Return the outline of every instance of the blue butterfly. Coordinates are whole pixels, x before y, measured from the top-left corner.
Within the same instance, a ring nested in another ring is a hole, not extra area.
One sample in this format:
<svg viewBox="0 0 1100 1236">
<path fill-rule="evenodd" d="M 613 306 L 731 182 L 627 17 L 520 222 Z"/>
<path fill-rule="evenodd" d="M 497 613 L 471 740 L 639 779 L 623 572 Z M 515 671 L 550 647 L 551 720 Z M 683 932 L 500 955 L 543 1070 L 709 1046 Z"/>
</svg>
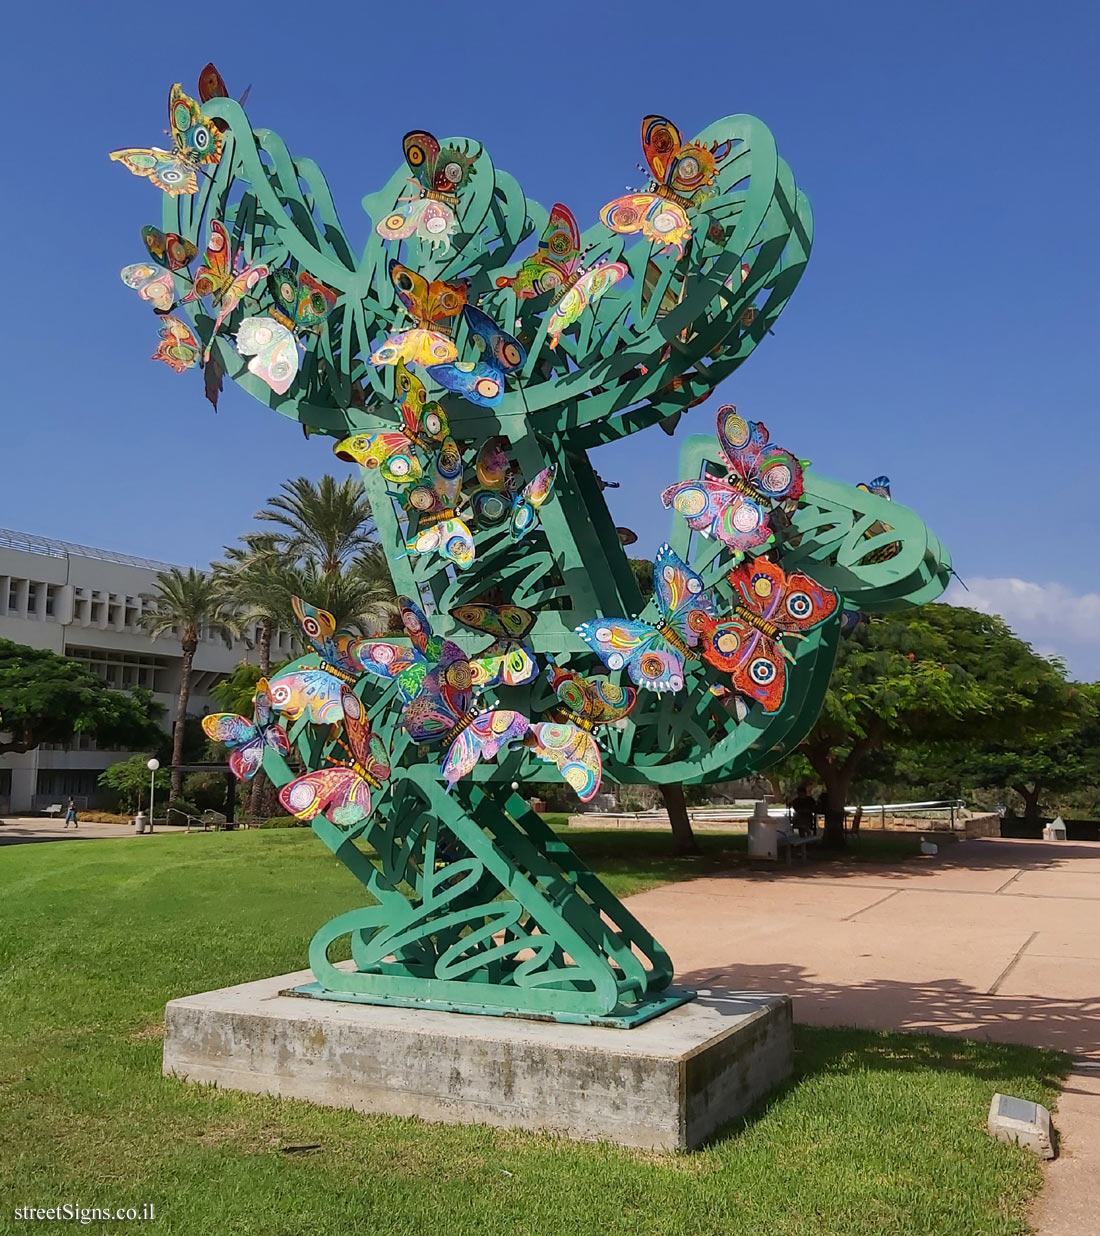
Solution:
<svg viewBox="0 0 1100 1236">
<path fill-rule="evenodd" d="M 463 310 L 470 336 L 476 340 L 483 354 L 477 362 L 455 362 L 429 366 L 426 371 L 439 384 L 477 406 L 492 407 L 499 403 L 504 395 L 505 377 L 521 369 L 526 361 L 526 353 L 519 341 L 505 331 L 485 313 L 467 304 Z"/>
<path fill-rule="evenodd" d="M 684 686 L 684 658 L 698 660 L 700 655 L 694 650 L 699 641 L 700 619 L 716 615 L 713 599 L 704 588 L 702 580 L 665 543 L 658 552 L 653 566 L 656 598 L 662 616 L 657 624 L 623 618 L 601 618 L 582 624 L 574 629 L 612 671 L 626 668 L 631 680 L 637 685 L 657 692 L 678 691 Z"/>
</svg>

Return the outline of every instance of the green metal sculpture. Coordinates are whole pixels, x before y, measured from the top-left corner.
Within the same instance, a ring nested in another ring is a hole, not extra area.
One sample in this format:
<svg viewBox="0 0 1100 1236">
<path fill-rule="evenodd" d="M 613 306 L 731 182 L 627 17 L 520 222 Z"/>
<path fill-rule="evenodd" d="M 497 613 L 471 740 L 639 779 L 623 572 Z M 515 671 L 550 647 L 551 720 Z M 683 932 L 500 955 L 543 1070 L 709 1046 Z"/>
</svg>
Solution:
<svg viewBox="0 0 1100 1236">
<path fill-rule="evenodd" d="M 435 749 L 412 740 L 409 708 L 454 670 L 453 646 L 475 657 L 487 640 L 450 614 L 468 604 L 505 603 L 533 611 L 534 625 L 503 646 L 562 677 L 606 673 L 575 628 L 596 619 L 637 616 L 658 628 L 682 690 L 641 690 L 627 715 L 600 727 L 563 703 L 546 678 L 475 688 L 479 703 L 443 738 L 456 741 L 478 708 L 518 717 L 516 737 L 545 721 L 597 733 L 605 779 L 632 784 L 699 784 L 740 777 L 767 767 L 799 744 L 819 713 L 841 632 L 839 611 L 814 625 L 791 654 L 785 697 L 772 711 L 730 689 L 730 679 L 674 632 L 656 599 L 644 604 L 587 451 L 678 416 L 732 373 L 766 336 L 795 288 L 810 254 L 813 215 L 763 123 L 743 114 L 720 119 L 689 144 L 659 116 L 643 122 L 643 146 L 655 180 L 650 190 L 617 199 L 577 242 L 565 206 L 546 212 L 473 140 L 406 136 L 404 165 L 362 203 L 374 226 L 362 254 L 352 250 L 320 170 L 222 96 L 190 111 L 174 97 L 175 153 L 120 152 L 118 158 L 157 183 L 167 158 L 194 172 L 195 192 L 165 184 L 163 231 L 145 229 L 154 266 L 125 278 L 147 298 L 177 301 L 157 356 L 184 370 L 205 350 L 208 390 L 226 374 L 264 404 L 341 444 L 341 456 L 359 460 L 396 591 L 424 610 L 431 628 L 372 650 L 357 649 L 306 605 L 300 612 L 316 647 L 271 685 L 298 759 L 309 770 L 334 769 L 372 808 L 315 815 L 312 829 L 363 885 L 370 903 L 323 926 L 310 946 L 311 996 L 632 1026 L 690 997 L 669 989 L 673 968 L 663 949 L 512 788 L 556 775 L 531 740 L 507 744 L 448 789 Z M 774 540 L 751 551 L 840 594 L 840 608 L 873 612 L 923 604 L 944 589 L 950 566 L 946 551 L 913 513 L 879 495 L 803 469 L 801 496 L 770 511 Z M 713 628 L 727 610 L 769 638 L 781 638 L 725 578 L 739 556 L 674 513 L 670 546 L 714 594 Z M 684 442 L 679 478 L 724 478 L 731 469 L 713 434 Z M 276 785 L 296 779 L 280 741 L 263 742 L 250 737 Z M 328 673 L 330 714 L 312 710 L 303 684 Z M 408 649 L 394 677 L 376 662 L 396 646 Z M 207 237 L 207 260 L 190 281 L 184 265 Z M 621 669 L 606 688 L 610 698 L 633 698 Z M 202 161 L 216 133 L 218 159 Z"/>
</svg>

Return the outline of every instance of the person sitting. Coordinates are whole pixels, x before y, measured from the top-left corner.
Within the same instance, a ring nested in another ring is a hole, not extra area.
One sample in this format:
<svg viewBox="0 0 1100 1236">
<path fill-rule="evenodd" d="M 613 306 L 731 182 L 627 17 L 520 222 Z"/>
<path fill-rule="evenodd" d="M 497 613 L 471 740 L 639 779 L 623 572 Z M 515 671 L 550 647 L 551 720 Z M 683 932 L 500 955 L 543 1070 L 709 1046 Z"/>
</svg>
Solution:
<svg viewBox="0 0 1100 1236">
<path fill-rule="evenodd" d="M 806 785 L 800 785 L 797 794 L 791 802 L 792 816 L 792 824 L 795 830 L 802 836 L 810 835 L 816 831 L 815 822 L 815 803 Z"/>
</svg>

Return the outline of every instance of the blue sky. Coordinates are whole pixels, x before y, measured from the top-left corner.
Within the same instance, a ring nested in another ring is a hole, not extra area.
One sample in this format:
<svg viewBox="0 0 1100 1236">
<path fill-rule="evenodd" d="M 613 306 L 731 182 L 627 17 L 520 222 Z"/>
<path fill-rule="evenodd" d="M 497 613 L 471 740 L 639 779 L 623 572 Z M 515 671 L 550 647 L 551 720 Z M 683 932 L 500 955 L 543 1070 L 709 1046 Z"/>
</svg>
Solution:
<svg viewBox="0 0 1100 1236">
<path fill-rule="evenodd" d="M 6 394 L 0 524 L 168 560 L 203 564 L 249 526 L 252 514 L 286 477 L 334 470 L 328 446 L 232 389 L 214 415 L 194 374 L 179 376 L 147 360 L 156 337 L 147 308 L 118 280 L 119 267 L 140 257 L 139 226 L 159 220 L 159 194 L 106 159 L 108 149 L 160 140 L 168 85 L 193 86 L 200 65 L 213 57 L 234 91 L 252 83 L 248 114 L 325 168 L 349 233 L 366 235 L 359 199 L 392 173 L 408 128 L 474 135 L 540 201 L 569 200 L 586 227 L 600 205 L 636 178 L 640 116 L 663 111 L 691 133 L 727 113 L 750 112 L 764 119 L 815 208 L 816 242 L 807 273 L 772 337 L 685 425 L 705 432 L 719 402 L 730 401 L 827 474 L 857 481 L 888 472 L 897 498 L 921 513 L 951 549 L 974 603 L 1002 612 L 1035 646 L 1067 655 L 1078 677 L 1100 677 L 1100 584 L 1097 579 L 1098 311 L 1097 213 L 1100 16 L 1087 4 L 943 3 L 745 6 L 688 0 L 686 4 L 416 5 L 408 35 L 376 5 L 305 6 L 272 0 L 250 20 L 196 10 L 187 20 L 139 4 L 19 6 L 5 30 L 14 189 L 3 196 L 9 292 L 4 308 Z M 657 493 L 676 476 L 668 440 L 656 429 L 594 456 L 601 473 L 625 484 L 612 495 L 615 515 L 653 547 L 669 526 Z"/>
</svg>

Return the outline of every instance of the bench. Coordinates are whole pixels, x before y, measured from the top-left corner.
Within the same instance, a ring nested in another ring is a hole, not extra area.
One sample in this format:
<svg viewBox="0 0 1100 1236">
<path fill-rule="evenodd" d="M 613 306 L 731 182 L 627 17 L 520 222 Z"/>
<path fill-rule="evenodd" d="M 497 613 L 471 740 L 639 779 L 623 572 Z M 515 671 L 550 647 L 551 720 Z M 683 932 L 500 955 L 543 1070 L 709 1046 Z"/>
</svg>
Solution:
<svg viewBox="0 0 1100 1236">
<path fill-rule="evenodd" d="M 52 818 L 58 818 L 64 810 L 63 804 L 55 803 L 47 807 L 45 811 L 46 815 Z"/>
<path fill-rule="evenodd" d="M 786 848 L 786 857 L 788 866 L 792 865 L 793 856 L 797 854 L 804 863 L 806 861 L 808 849 L 811 845 L 820 844 L 822 838 L 818 833 L 806 836 L 793 832 L 778 831 L 776 835 L 777 839 L 777 848 L 780 854 Z"/>
</svg>

